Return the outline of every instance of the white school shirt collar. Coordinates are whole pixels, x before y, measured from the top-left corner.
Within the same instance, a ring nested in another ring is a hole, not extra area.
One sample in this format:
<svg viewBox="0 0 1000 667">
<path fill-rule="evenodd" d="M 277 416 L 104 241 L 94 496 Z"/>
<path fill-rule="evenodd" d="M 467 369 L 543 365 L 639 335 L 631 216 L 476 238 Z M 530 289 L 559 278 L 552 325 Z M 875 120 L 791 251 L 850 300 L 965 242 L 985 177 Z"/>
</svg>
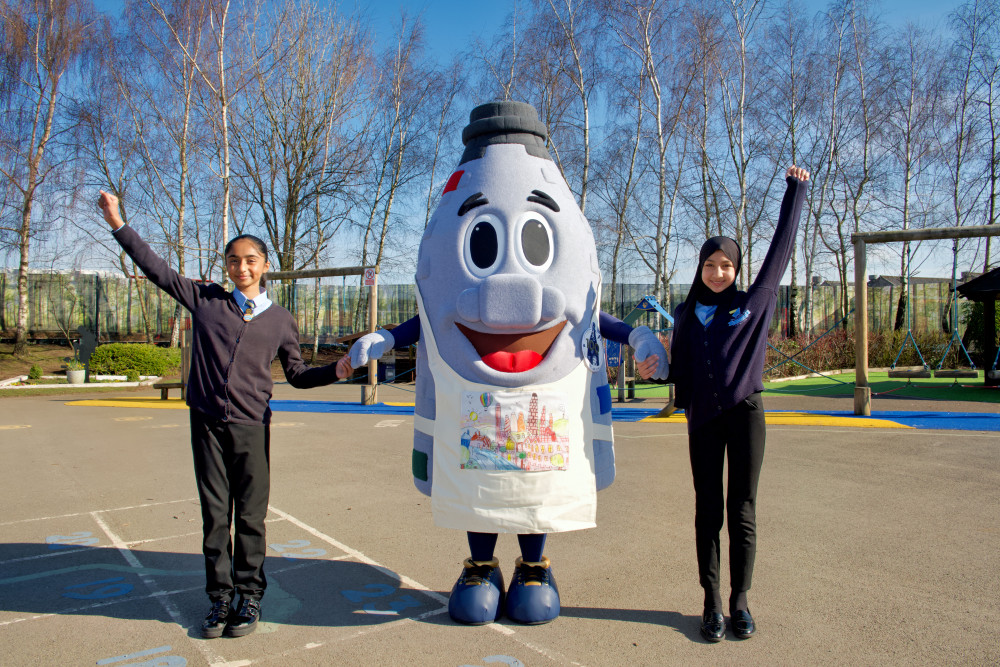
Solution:
<svg viewBox="0 0 1000 667">
<path fill-rule="evenodd" d="M 247 300 L 253 302 L 254 308 L 252 317 L 255 317 L 268 308 L 273 302 L 267 297 L 266 292 L 261 292 L 257 297 L 250 299 L 237 289 L 232 292 L 240 310 L 244 311 Z"/>
</svg>

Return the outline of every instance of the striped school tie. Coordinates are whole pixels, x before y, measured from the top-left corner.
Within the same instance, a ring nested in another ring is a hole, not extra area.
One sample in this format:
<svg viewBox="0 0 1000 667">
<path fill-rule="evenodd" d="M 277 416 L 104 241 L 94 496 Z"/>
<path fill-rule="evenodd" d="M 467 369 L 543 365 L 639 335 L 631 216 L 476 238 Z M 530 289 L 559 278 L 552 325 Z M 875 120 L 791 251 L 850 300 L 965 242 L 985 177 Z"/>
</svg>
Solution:
<svg viewBox="0 0 1000 667">
<path fill-rule="evenodd" d="M 246 300 L 243 316 L 244 321 L 249 322 L 253 318 L 254 302 L 251 300 Z"/>
</svg>

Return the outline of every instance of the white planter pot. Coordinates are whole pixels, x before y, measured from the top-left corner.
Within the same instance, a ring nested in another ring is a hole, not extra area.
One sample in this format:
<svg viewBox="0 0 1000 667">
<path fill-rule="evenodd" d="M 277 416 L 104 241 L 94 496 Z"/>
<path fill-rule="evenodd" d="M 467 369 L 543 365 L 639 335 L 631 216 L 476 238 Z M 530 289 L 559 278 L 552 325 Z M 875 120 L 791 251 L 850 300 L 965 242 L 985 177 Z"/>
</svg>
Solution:
<svg viewBox="0 0 1000 667">
<path fill-rule="evenodd" d="M 66 374 L 67 378 L 67 382 L 70 384 L 83 384 L 85 380 L 86 369 L 80 369 L 78 370 L 67 370 Z"/>
</svg>

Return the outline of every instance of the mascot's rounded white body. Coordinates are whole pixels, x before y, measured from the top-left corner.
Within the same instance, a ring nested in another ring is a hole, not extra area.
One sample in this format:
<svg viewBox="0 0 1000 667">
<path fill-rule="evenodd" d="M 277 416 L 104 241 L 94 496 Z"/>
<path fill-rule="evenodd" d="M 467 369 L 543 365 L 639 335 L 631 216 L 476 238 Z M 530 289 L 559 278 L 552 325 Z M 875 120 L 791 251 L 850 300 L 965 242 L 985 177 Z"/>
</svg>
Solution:
<svg viewBox="0 0 1000 667">
<path fill-rule="evenodd" d="M 600 308 L 601 276 L 592 231 L 545 146 L 545 130 L 530 104 L 498 101 L 475 108 L 463 133 L 465 148 L 461 163 L 448 182 L 421 241 L 416 273 L 419 316 L 390 333 L 380 331 L 362 338 L 350 352 L 355 366 L 391 347 L 402 347 L 418 339 L 413 473 L 418 489 L 430 495 L 436 524 L 470 532 L 470 545 L 478 534 L 516 533 L 521 537 L 541 537 L 536 556 L 519 563 L 508 593 L 507 610 L 512 619 L 527 623 L 547 622 L 559 614 L 558 592 L 541 552 L 545 533 L 594 527 L 597 490 L 611 484 L 615 475 L 610 396 L 606 372 Z M 454 619 L 468 623 L 488 622 L 502 613 L 503 582 L 490 547 L 482 561 L 468 560 L 448 605 Z M 656 376 L 666 376 L 666 355 L 655 336 L 644 327 L 632 330 L 616 320 L 611 338 L 637 346 L 636 359 L 658 353 L 662 365 Z"/>
<path fill-rule="evenodd" d="M 414 468 L 417 486 L 432 496 L 436 523 L 449 527 L 484 532 L 551 532 L 593 527 L 595 492 L 614 478 L 609 387 L 597 325 L 601 277 L 592 232 L 553 161 L 530 153 L 522 143 L 496 143 L 478 147 L 452 176 L 422 239 L 416 274 L 422 343 L 418 349 L 417 392 Z"/>
</svg>

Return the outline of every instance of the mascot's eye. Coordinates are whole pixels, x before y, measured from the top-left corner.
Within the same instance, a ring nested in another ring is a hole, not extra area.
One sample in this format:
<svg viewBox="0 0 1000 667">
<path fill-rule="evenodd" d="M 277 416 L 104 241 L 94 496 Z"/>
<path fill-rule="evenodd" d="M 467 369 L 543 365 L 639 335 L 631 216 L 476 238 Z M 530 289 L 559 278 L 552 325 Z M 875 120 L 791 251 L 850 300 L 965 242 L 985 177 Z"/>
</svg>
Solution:
<svg viewBox="0 0 1000 667">
<path fill-rule="evenodd" d="M 480 216 L 467 231 L 465 254 L 468 267 L 478 275 L 485 275 L 498 264 L 502 253 L 499 240 L 498 223 L 490 216 Z"/>
<path fill-rule="evenodd" d="M 516 239 L 520 242 L 515 243 L 515 252 L 522 267 L 531 273 L 536 274 L 547 271 L 554 260 L 555 242 L 554 234 L 550 223 L 547 218 L 536 212 L 527 212 L 518 219 L 515 228 Z"/>
<path fill-rule="evenodd" d="M 547 228 L 539 221 L 535 219 L 529 219 L 524 224 L 521 231 L 521 244 L 524 257 L 532 266 L 541 267 L 548 261 L 550 254 L 550 241 Z"/>
<path fill-rule="evenodd" d="M 498 251 L 498 241 L 495 228 L 487 222 L 479 222 L 474 226 L 470 236 L 470 254 L 474 264 L 481 269 L 485 269 L 491 266 L 496 259 Z"/>
</svg>

